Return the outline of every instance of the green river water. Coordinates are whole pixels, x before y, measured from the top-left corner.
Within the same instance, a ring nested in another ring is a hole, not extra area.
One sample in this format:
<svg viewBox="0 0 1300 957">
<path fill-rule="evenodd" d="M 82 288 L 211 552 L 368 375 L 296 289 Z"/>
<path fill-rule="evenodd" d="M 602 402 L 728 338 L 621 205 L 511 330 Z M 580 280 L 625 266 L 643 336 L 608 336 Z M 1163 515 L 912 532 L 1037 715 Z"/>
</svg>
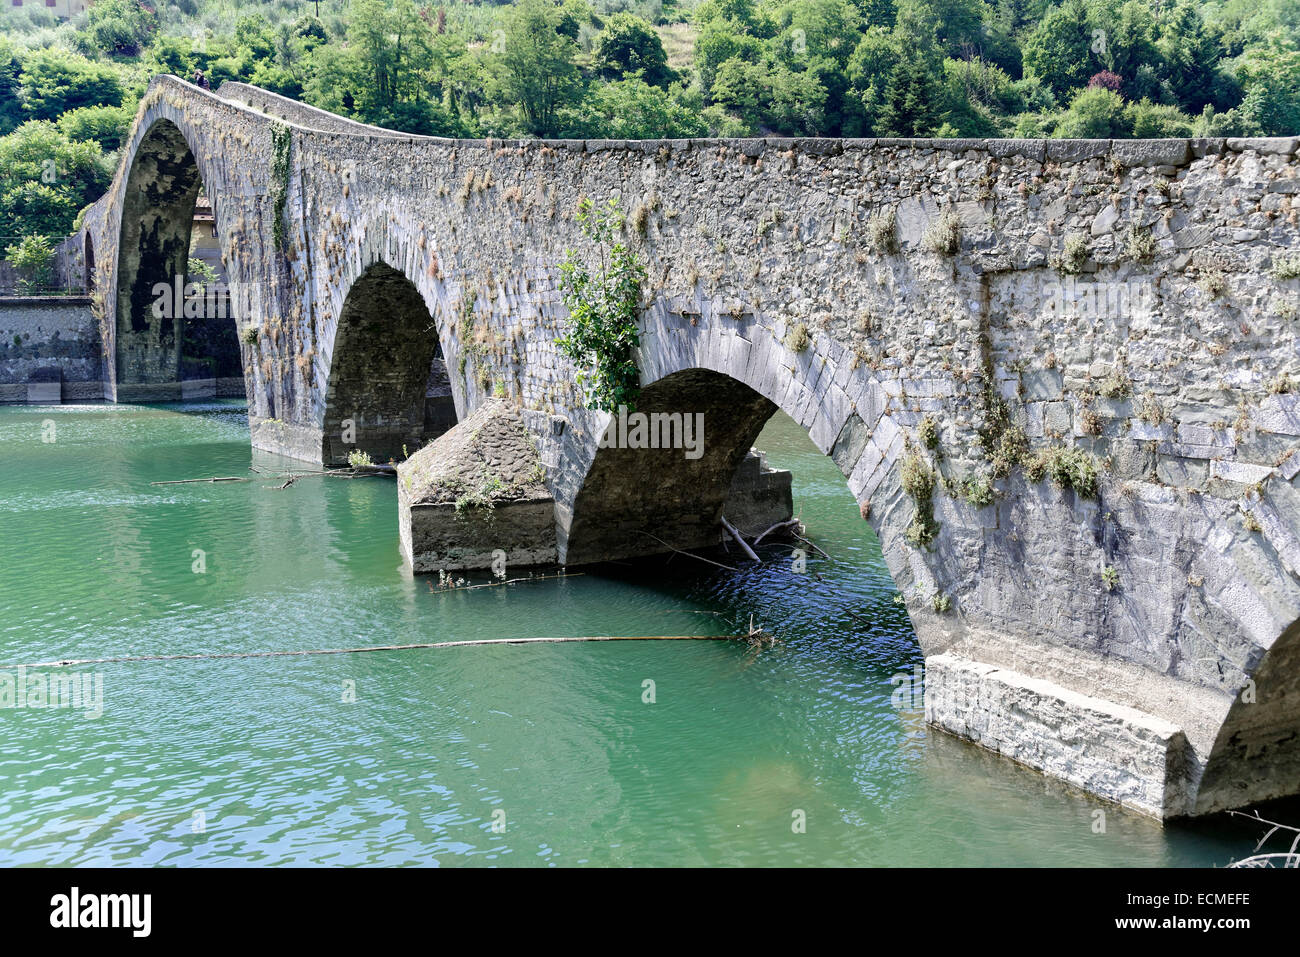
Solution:
<svg viewBox="0 0 1300 957">
<path fill-rule="evenodd" d="M 784 643 L 761 653 L 725 642 L 619 642 L 395 651 L 353 655 L 129 662 L 76 669 L 103 678 L 103 715 L 37 707 L 0 709 L 0 864 L 745 865 L 1221 865 L 1247 854 L 1258 834 L 1223 820 L 1168 827 L 1096 801 L 997 757 L 927 729 L 911 696 L 896 709 L 892 676 L 913 673 L 923 660 L 874 540 L 837 469 L 780 413 L 759 439 L 772 464 L 794 471 L 796 511 L 835 563 L 814 557 L 802 576 L 764 545 L 765 564 L 732 574 L 686 558 L 590 571 L 582 577 L 468 591 L 439 591 L 404 571 L 397 546 L 394 482 L 309 477 L 280 492 L 273 481 L 155 486 L 150 481 L 250 474 L 248 465 L 303 467 L 250 451 L 242 402 L 182 406 L 0 407 L 0 665 L 117 656 L 244 652 L 525 636 L 732 633 L 752 616 Z M 1096 809 L 1105 809 L 1105 833 L 1094 833 Z"/>
</svg>

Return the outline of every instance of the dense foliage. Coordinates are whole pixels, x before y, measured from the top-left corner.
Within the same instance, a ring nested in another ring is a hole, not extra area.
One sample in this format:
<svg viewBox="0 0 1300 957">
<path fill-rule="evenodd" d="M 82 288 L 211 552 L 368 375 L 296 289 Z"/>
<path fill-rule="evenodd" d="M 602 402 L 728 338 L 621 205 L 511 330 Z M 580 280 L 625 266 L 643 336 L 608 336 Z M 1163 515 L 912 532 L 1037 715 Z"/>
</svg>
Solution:
<svg viewBox="0 0 1300 957">
<path fill-rule="evenodd" d="M 615 198 L 601 205 L 584 198 L 576 215 L 581 229 L 592 248 L 583 251 L 567 250 L 561 266 L 560 292 L 569 314 L 568 333 L 555 342 L 578 367 L 577 379 L 591 407 L 616 414 L 621 406 L 634 410 L 641 380 L 634 355 L 641 339 L 637 322 L 645 267 L 636 255 L 617 237 L 625 221 Z"/>
<path fill-rule="evenodd" d="M 519 0 L 512 2 L 413 0 L 269 0 L 183 0 L 149 7 L 134 0 L 101 0 L 73 22 L 59 22 L 42 6 L 0 10 L 0 236 L 67 233 L 78 211 L 102 192 L 142 92 L 152 74 L 203 75 L 213 89 L 230 78 L 250 82 L 363 121 L 429 135 L 642 138 L 717 135 L 1150 137 L 1189 135 L 1291 135 L 1300 133 L 1300 0 Z"/>
</svg>

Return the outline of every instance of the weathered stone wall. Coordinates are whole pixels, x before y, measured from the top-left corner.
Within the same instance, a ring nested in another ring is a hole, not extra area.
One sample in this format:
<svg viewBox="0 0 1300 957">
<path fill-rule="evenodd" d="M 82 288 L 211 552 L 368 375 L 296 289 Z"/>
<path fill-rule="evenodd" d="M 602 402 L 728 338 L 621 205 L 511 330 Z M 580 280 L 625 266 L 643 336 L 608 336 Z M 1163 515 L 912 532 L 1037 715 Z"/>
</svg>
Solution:
<svg viewBox="0 0 1300 957">
<path fill-rule="evenodd" d="M 1150 792 L 1189 795 L 1155 814 L 1202 810 L 1194 794 L 1212 756 L 1227 762 L 1209 774 L 1244 786 L 1217 790 L 1214 802 L 1253 800 L 1278 786 L 1248 763 L 1264 747 L 1279 755 L 1270 768 L 1294 766 L 1296 695 L 1280 692 L 1241 719 L 1238 693 L 1300 616 L 1300 511 L 1291 482 L 1300 470 L 1295 329 L 1300 290 L 1297 140 L 1040 141 L 764 140 L 481 142 L 386 135 L 240 89 L 228 100 L 164 78 L 147 93 L 113 193 L 88 221 L 98 248 L 139 247 L 120 195 L 142 141 L 160 119 L 180 129 L 216 202 L 229 274 L 260 292 L 249 317 L 259 339 L 244 350 L 255 444 L 319 461 L 329 457 L 343 425 L 408 415 L 339 396 L 355 330 L 348 298 L 365 273 L 381 262 L 417 292 L 446 359 L 461 418 L 496 393 L 517 403 L 538 444 L 555 502 L 558 559 L 587 560 L 619 549 L 645 509 L 682 516 L 683 541 L 710 521 L 719 481 L 665 481 L 663 499 L 614 495 L 608 475 L 659 481 L 665 462 L 597 448 L 608 416 L 585 409 L 571 365 L 552 345 L 566 317 L 556 286 L 562 249 L 583 244 L 575 217 L 579 199 L 618 196 L 630 217 L 624 234 L 647 262 L 641 364 L 646 391 L 706 372 L 791 415 L 839 465 L 880 541 L 926 653 L 1016 673 L 1105 706 L 1131 708 L 1177 727 L 1188 741 L 1187 758 Z M 709 461 L 739 463 L 756 424 L 710 404 Z M 931 504 L 904 490 L 903 466 L 936 475 Z M 121 275 L 106 283 L 105 317 L 124 329 Z M 429 369 L 424 349 L 388 347 L 386 363 Z M 275 142 L 289 141 L 287 179 L 275 176 Z M 1029 721 L 998 724 L 1009 744 L 1014 734 L 1039 735 Z M 1080 782 L 1105 793 L 1103 778 Z"/>
<path fill-rule="evenodd" d="M 44 392 L 56 397 L 53 401 L 82 401 L 103 398 L 101 359 L 102 352 L 97 326 L 89 299 L 74 297 L 0 298 L 0 402 L 28 402 L 28 385 L 36 378 L 60 384 Z"/>
</svg>

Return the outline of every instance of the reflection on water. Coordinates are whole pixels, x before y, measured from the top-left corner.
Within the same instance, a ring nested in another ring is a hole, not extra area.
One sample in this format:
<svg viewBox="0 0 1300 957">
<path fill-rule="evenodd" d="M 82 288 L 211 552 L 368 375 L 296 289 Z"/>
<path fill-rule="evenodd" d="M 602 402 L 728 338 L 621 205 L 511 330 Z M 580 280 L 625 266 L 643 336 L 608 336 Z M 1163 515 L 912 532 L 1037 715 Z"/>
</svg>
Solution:
<svg viewBox="0 0 1300 957">
<path fill-rule="evenodd" d="M 105 714 L 95 721 L 68 710 L 0 709 L 0 863 L 589 864 L 1096 864 L 1221 864 L 1249 852 L 1257 833 L 1224 821 L 1167 827 L 1108 806 L 1106 834 L 1093 834 L 1095 800 L 995 756 L 926 729 L 919 712 L 893 709 L 891 676 L 911 673 L 922 659 L 874 540 L 835 468 L 784 415 L 770 423 L 760 441 L 772 463 L 795 472 L 796 509 L 833 562 L 813 555 L 803 576 L 792 571 L 788 546 L 763 544 L 764 565 L 730 573 L 682 557 L 601 568 L 579 577 L 472 591 L 439 591 L 404 572 L 397 547 L 395 486 L 389 481 L 305 477 L 283 491 L 247 468 L 293 465 L 250 451 L 243 406 L 1 408 L 0 437 L 8 457 L 0 475 L 0 658 L 9 663 L 132 655 L 240 652 L 539 635 L 734 633 L 754 618 L 783 642 L 764 653 L 722 642 L 639 642 L 487 647 L 311 657 L 104 664 Z M 150 481 L 248 475 L 249 482 L 151 486 Z M 57 423 L 57 441 L 40 441 L 46 420 Z M 646 680 L 655 682 L 654 704 L 642 700 Z"/>
</svg>

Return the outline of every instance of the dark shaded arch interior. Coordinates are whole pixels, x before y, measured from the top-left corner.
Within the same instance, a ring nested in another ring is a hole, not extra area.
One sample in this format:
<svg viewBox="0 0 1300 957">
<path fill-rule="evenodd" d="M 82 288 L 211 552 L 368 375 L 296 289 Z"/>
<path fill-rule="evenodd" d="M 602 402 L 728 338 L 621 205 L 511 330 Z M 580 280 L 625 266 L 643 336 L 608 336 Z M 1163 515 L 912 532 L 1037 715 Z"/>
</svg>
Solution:
<svg viewBox="0 0 1300 957">
<path fill-rule="evenodd" d="M 436 327 L 420 293 L 405 275 L 381 262 L 370 267 L 355 281 L 344 302 L 335 337 L 323 426 L 324 459 L 327 464 L 342 464 L 354 448 L 368 453 L 374 462 L 399 461 L 416 451 L 430 436 L 455 423 L 454 408 L 448 418 L 449 386 L 434 404 L 438 420 L 426 427 L 426 395 L 446 379 Z"/>
<path fill-rule="evenodd" d="M 724 374 L 698 368 L 668 375 L 644 389 L 636 406 L 637 413 L 703 414 L 702 456 L 688 460 L 682 448 L 600 448 L 575 501 L 568 537 L 567 562 L 576 564 L 658 551 L 649 534 L 678 549 L 717 544 L 719 518 L 738 466 L 777 407 L 750 387 Z"/>
</svg>

